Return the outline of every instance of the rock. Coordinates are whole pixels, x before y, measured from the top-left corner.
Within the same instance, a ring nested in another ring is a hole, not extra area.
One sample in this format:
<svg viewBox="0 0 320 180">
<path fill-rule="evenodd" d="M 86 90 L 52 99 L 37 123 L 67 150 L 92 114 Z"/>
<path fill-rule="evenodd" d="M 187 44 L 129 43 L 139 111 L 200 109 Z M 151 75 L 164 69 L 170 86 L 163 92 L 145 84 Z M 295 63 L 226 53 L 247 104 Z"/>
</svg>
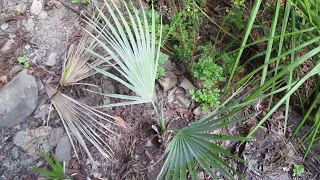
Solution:
<svg viewBox="0 0 320 180">
<path fill-rule="evenodd" d="M 13 158 L 14 159 L 18 159 L 19 155 L 19 151 L 18 147 L 14 146 L 11 151 Z"/>
<path fill-rule="evenodd" d="M 27 150 L 36 143 L 49 137 L 50 131 L 51 133 L 52 128 L 48 126 L 44 126 L 36 129 L 27 129 L 17 132 L 13 139 L 13 143 L 18 146 L 20 146 L 23 150 Z"/>
<path fill-rule="evenodd" d="M 186 78 L 185 77 L 181 83 L 180 82 L 180 87 L 184 88 L 185 90 L 189 92 L 189 90 L 194 89 L 192 90 L 196 89 L 190 81 Z"/>
<path fill-rule="evenodd" d="M 33 0 L 32 4 L 30 8 L 30 13 L 33 15 L 39 15 L 39 14 L 42 10 L 42 8 L 43 6 L 41 1 L 39 0 Z"/>
<path fill-rule="evenodd" d="M 163 78 L 160 78 L 159 81 L 160 86 L 163 88 L 164 92 L 166 92 L 171 89 L 177 85 L 177 77 L 167 77 Z"/>
<path fill-rule="evenodd" d="M 0 30 L 4 30 L 3 31 L 7 29 L 8 29 L 9 25 L 8 23 L 3 23 L 5 24 L 2 24 L 0 28 L 2 29 Z"/>
<path fill-rule="evenodd" d="M 22 2 L 18 4 L 15 8 L 16 11 L 22 13 L 24 13 L 26 11 L 27 7 L 26 3 Z"/>
<path fill-rule="evenodd" d="M 205 180 L 205 176 L 204 172 L 199 172 L 197 175 L 197 179 L 200 180 Z"/>
<path fill-rule="evenodd" d="M 193 112 L 194 115 L 197 116 L 201 116 L 202 114 L 202 110 L 200 106 L 196 108 L 195 108 Z"/>
<path fill-rule="evenodd" d="M 45 65 L 48 66 L 54 66 L 56 63 L 57 62 L 56 59 L 58 55 L 56 52 L 52 52 L 48 57 L 48 59 Z"/>
<path fill-rule="evenodd" d="M 43 20 L 47 18 L 47 14 L 48 15 L 46 11 L 41 11 L 38 16 L 37 19 Z"/>
<path fill-rule="evenodd" d="M 15 40 L 9 40 L 3 44 L 0 50 L 3 54 L 5 54 L 13 47 L 14 41 Z"/>
<path fill-rule="evenodd" d="M 164 62 L 163 67 L 165 71 L 172 71 L 174 67 L 173 66 L 171 61 L 169 60 L 168 60 Z"/>
<path fill-rule="evenodd" d="M 184 96 L 185 95 L 179 94 L 176 96 L 176 99 L 178 102 L 182 107 L 183 108 L 189 108 L 189 107 L 191 103 L 191 101 Z"/>
<path fill-rule="evenodd" d="M 56 146 L 59 140 L 63 133 L 63 129 L 62 128 L 58 128 L 52 129 L 52 128 L 48 126 L 44 126 L 36 129 L 28 129 L 22 130 L 17 133 L 16 134 L 13 139 L 13 143 L 18 146 L 22 148 L 25 151 L 27 151 L 28 155 L 32 156 L 36 156 L 43 152 L 49 152 L 52 148 Z"/>
<path fill-rule="evenodd" d="M 37 157 L 29 157 L 31 158 L 24 159 L 20 161 L 20 165 L 27 166 L 28 166 L 37 160 Z"/>
<path fill-rule="evenodd" d="M 31 48 L 32 47 L 28 44 L 26 45 L 25 46 L 26 51 L 27 50 Z"/>
<path fill-rule="evenodd" d="M 33 76 L 27 74 L 26 68 L 17 75 L 8 83 L 0 91 L 0 127 L 10 127 L 17 124 L 21 122 L 33 112 L 36 107 L 38 98 L 38 92 L 36 80 Z"/>
<path fill-rule="evenodd" d="M 61 137 L 55 150 L 55 157 L 56 157 L 58 161 L 63 162 L 63 161 L 68 162 L 71 158 L 71 149 L 72 147 L 70 142 L 68 136 L 65 136 Z"/>
<path fill-rule="evenodd" d="M 49 141 L 49 145 L 52 147 L 56 146 L 64 131 L 62 128 L 56 128 L 52 130 L 50 134 Z"/>
<path fill-rule="evenodd" d="M 61 2 L 57 0 L 53 0 L 53 3 L 56 7 L 57 8 L 59 9 L 63 6 Z"/>
<path fill-rule="evenodd" d="M 35 24 L 33 19 L 29 18 L 27 21 L 25 20 L 22 21 L 22 25 L 25 27 L 28 32 L 30 32 L 34 30 L 34 28 Z"/>
<path fill-rule="evenodd" d="M 9 77 L 13 78 L 11 77 L 13 77 L 18 73 L 24 69 L 24 66 L 20 64 L 18 65 L 13 66 L 9 73 Z"/>
</svg>

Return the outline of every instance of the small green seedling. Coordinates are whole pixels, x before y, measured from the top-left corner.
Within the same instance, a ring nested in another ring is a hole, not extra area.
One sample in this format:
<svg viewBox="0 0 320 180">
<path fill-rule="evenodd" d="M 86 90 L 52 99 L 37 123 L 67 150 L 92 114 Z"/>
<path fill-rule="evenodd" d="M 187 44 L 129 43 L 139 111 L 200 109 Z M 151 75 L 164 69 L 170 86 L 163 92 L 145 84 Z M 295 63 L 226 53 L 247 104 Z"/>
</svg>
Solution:
<svg viewBox="0 0 320 180">
<path fill-rule="evenodd" d="M 72 2 L 76 4 L 77 3 L 81 3 L 86 4 L 91 0 L 72 0 Z"/>
<path fill-rule="evenodd" d="M 49 165 L 51 169 L 51 171 L 46 170 L 42 168 L 37 167 L 33 168 L 36 171 L 40 173 L 50 180 L 73 180 L 69 178 L 64 178 L 64 169 L 60 162 L 54 157 L 53 160 L 46 154 L 42 154 L 43 158 L 46 160 Z"/>
<path fill-rule="evenodd" d="M 305 172 L 304 167 L 296 164 L 294 164 L 293 171 L 293 176 L 296 177 L 300 176 Z"/>
<path fill-rule="evenodd" d="M 30 63 L 26 61 L 24 57 L 18 57 L 18 59 L 17 59 L 20 64 L 23 64 L 25 68 L 26 68 L 30 67 Z"/>
</svg>

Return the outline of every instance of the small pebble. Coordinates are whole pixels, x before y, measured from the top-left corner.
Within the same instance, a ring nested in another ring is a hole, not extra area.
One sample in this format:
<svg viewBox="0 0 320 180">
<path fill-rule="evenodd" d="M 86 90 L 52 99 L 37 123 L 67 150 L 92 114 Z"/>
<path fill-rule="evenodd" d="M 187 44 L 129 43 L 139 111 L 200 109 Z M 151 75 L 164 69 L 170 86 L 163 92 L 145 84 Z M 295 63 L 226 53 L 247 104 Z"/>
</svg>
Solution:
<svg viewBox="0 0 320 180">
<path fill-rule="evenodd" d="M 28 43 L 26 46 L 25 44 L 25 49 L 27 49 L 27 50 L 31 48 L 31 47 Z"/>
<path fill-rule="evenodd" d="M 8 23 L 5 23 L 1 25 L 1 30 L 3 30 L 3 31 L 7 29 L 8 29 L 9 25 Z"/>
</svg>

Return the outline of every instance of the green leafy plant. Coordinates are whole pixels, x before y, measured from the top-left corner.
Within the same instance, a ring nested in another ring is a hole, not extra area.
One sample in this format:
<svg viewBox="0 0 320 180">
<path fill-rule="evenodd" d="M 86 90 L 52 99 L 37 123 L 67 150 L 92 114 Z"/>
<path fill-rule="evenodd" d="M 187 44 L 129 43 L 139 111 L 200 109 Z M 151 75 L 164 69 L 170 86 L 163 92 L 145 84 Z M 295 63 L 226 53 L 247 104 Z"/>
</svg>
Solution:
<svg viewBox="0 0 320 180">
<path fill-rule="evenodd" d="M 43 157 L 49 165 L 51 169 L 52 170 L 46 170 L 42 168 L 37 167 L 33 168 L 36 171 L 40 173 L 50 180 L 73 180 L 69 178 L 64 178 L 64 171 L 63 167 L 59 161 L 54 157 L 53 156 L 53 160 L 46 154 L 42 154 Z"/>
<path fill-rule="evenodd" d="M 26 61 L 24 57 L 18 57 L 17 61 L 21 64 L 26 68 L 30 67 L 30 63 L 27 61 Z"/>
<path fill-rule="evenodd" d="M 72 2 L 76 4 L 77 3 L 81 3 L 86 4 L 90 2 L 90 0 L 72 0 Z"/>
<path fill-rule="evenodd" d="M 220 90 L 216 88 L 212 90 L 205 89 L 191 90 L 189 92 L 193 100 L 194 99 L 196 102 L 200 103 L 203 110 L 207 110 L 212 107 L 218 107 L 220 104 L 220 100 L 219 102 L 220 96 Z"/>
<path fill-rule="evenodd" d="M 294 164 L 293 169 L 293 176 L 296 177 L 301 176 L 305 171 L 304 167 L 297 164 Z"/>
<path fill-rule="evenodd" d="M 216 86 L 221 82 L 225 81 L 224 72 L 223 68 L 219 65 L 214 62 L 215 55 L 215 51 L 210 44 L 206 46 L 200 46 L 199 48 L 203 53 L 197 62 L 193 64 L 193 76 L 199 80 L 202 81 L 202 89 L 199 89 L 195 91 L 194 90 L 190 90 L 189 92 L 192 98 L 193 99 L 197 102 L 201 104 L 202 109 L 207 110 L 212 107 L 218 107 L 220 104 L 219 100 L 220 98 L 220 91 Z"/>
<path fill-rule="evenodd" d="M 164 39 L 173 42 L 177 42 L 173 47 L 174 53 L 180 60 L 189 64 L 190 59 L 193 55 L 196 48 L 197 35 L 198 29 L 202 23 L 203 19 L 203 15 L 201 11 L 197 7 L 197 2 L 190 0 L 186 0 L 184 4 L 183 8 L 179 9 L 178 13 L 171 18 L 171 23 L 164 27 L 166 33 Z"/>
<path fill-rule="evenodd" d="M 168 60 L 169 56 L 161 52 L 160 51 L 159 58 L 158 63 L 159 63 L 157 71 L 157 77 L 161 77 L 164 76 L 165 72 L 164 68 L 163 67 L 164 63 Z"/>
</svg>

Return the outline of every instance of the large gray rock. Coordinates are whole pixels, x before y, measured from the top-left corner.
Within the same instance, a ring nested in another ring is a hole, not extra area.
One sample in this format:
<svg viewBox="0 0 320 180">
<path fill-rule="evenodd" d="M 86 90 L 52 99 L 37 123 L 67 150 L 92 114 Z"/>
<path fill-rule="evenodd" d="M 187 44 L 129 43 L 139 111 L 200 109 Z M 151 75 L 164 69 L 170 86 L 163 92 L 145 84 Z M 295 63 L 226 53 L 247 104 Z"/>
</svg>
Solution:
<svg viewBox="0 0 320 180">
<path fill-rule="evenodd" d="M 55 156 L 57 160 L 61 162 L 65 161 L 68 162 L 71 158 L 71 147 L 72 149 L 71 143 L 68 137 L 69 136 L 62 136 L 59 141 L 55 150 Z"/>
<path fill-rule="evenodd" d="M 17 75 L 4 87 L 0 91 L 0 127 L 11 127 L 21 122 L 33 112 L 36 107 L 37 102 L 38 98 L 38 92 L 36 80 L 33 76 L 27 74 L 26 68 Z"/>
</svg>

